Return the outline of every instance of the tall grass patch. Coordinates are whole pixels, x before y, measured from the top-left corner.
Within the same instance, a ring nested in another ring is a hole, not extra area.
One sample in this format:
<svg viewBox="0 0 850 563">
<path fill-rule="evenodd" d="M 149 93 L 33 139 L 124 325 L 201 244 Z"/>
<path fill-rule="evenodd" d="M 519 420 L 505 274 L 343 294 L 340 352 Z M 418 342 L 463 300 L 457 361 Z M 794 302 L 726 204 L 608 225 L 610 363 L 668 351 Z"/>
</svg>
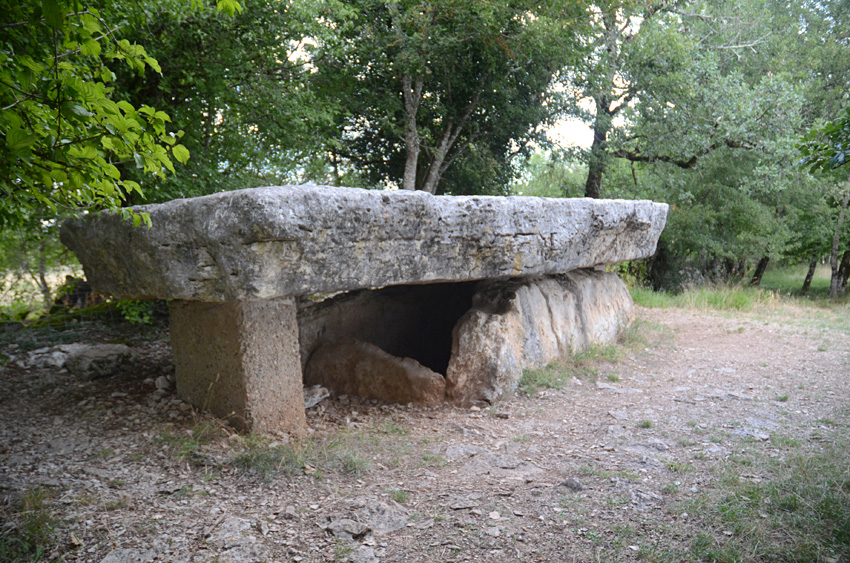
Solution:
<svg viewBox="0 0 850 563">
<path fill-rule="evenodd" d="M 634 302 L 639 305 L 652 308 L 680 307 L 703 310 L 740 311 L 749 311 L 757 307 L 773 307 L 781 301 L 776 292 L 760 288 L 754 288 L 742 286 L 728 285 L 730 286 L 708 286 L 690 289 L 680 293 L 655 292 L 650 289 L 639 287 L 633 287 L 631 291 Z"/>
<path fill-rule="evenodd" d="M 18 504 L 8 518 L 10 524 L 0 537 L 0 561 L 11 563 L 37 562 L 42 560 L 53 544 L 54 524 L 50 514 L 49 503 L 52 495 L 50 490 L 42 487 L 27 490 Z M 7 517 L 0 507 L 0 517 L 7 521 Z"/>
<path fill-rule="evenodd" d="M 741 468 L 733 461 L 725 468 L 720 480 L 725 485 L 710 512 L 721 528 L 732 532 L 732 537 L 702 543 L 694 555 L 707 560 L 730 561 L 786 561 L 790 562 L 847 561 L 850 556 L 850 466 L 846 463 L 850 456 L 850 441 L 844 438 L 828 448 L 764 461 L 765 478 L 754 480 L 741 477 Z"/>
</svg>

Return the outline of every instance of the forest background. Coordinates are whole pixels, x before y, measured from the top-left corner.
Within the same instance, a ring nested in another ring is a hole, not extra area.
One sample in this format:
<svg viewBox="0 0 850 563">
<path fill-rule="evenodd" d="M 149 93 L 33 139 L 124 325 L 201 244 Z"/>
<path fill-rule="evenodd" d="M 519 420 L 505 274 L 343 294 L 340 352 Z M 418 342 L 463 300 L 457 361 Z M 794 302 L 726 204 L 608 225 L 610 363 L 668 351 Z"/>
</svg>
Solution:
<svg viewBox="0 0 850 563">
<path fill-rule="evenodd" d="M 850 235 L 847 215 L 850 193 L 850 81 L 850 0 L 800 1 L 764 0 L 621 1 L 359 0 L 160 0 L 154 1 L 0 0 L 0 263 L 3 303 L 20 298 L 31 280 L 48 309 L 58 289 L 48 273 L 75 261 L 58 243 L 58 224 L 72 214 L 102 209 L 120 212 L 140 224 L 149 219 L 128 209 L 132 205 L 257 186 L 307 182 L 374 189 L 418 189 L 435 193 L 650 199 L 671 204 L 668 224 L 654 259 L 621 267 L 630 280 L 673 292 L 692 284 L 740 282 L 758 285 L 769 264 L 805 264 L 809 273 L 800 291 L 806 293 L 818 263 L 830 264 L 832 297 L 844 294 L 850 272 Z M 564 123 L 583 123 L 592 133 L 587 144 L 571 144 L 563 139 Z M 31 306 L 4 315 L 32 315 Z"/>
</svg>

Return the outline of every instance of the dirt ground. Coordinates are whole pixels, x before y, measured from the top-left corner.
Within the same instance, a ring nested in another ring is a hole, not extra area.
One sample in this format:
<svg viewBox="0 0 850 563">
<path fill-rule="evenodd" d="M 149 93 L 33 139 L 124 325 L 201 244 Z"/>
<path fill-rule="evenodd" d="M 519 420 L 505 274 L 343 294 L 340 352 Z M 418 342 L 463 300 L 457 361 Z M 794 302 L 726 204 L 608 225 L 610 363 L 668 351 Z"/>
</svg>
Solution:
<svg viewBox="0 0 850 563">
<path fill-rule="evenodd" d="M 767 458 L 789 455 L 789 444 L 815 448 L 846 429 L 833 421 L 848 418 L 850 403 L 849 336 L 820 325 L 805 326 L 793 318 L 769 322 L 752 315 L 710 314 L 673 309 L 638 309 L 640 342 L 624 348 L 617 363 L 600 362 L 595 376 L 573 378 L 561 389 L 546 389 L 531 397 L 521 394 L 494 407 L 429 409 L 381 405 L 333 396 L 308 411 L 311 439 L 300 447 L 240 436 L 151 385 L 152 378 L 171 372 L 167 341 L 131 338 L 142 359 L 113 377 L 82 383 L 63 370 L 18 367 L 13 360 L 0 369 L 0 525 L 5 536 L 22 527 L 21 500 L 41 490 L 54 535 L 46 560 L 106 562 L 167 561 L 643 561 L 683 552 L 699 532 L 722 540 L 733 532 L 709 525 L 692 500 L 716 489 L 723 464 L 731 457 L 756 451 Z M 19 358 L 22 351 L 7 343 L 0 353 Z M 755 470 L 740 477 L 756 482 L 767 477 Z"/>
</svg>

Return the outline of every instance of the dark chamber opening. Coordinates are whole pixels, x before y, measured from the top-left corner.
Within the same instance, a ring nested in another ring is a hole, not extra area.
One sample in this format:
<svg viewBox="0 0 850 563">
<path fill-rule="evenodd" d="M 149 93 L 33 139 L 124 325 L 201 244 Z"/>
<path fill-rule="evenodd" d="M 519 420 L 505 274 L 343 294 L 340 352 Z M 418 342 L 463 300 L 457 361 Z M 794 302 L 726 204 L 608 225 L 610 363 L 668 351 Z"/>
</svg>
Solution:
<svg viewBox="0 0 850 563">
<path fill-rule="evenodd" d="M 477 282 L 456 282 L 398 286 L 374 290 L 361 290 L 334 297 L 318 303 L 309 303 L 299 310 L 299 324 L 303 362 L 323 342 L 332 342 L 351 338 L 372 344 L 394 356 L 412 358 L 432 370 L 445 375 L 452 351 L 452 330 L 460 318 L 470 309 Z"/>
<path fill-rule="evenodd" d="M 383 329 L 375 340 L 370 342 L 395 356 L 412 358 L 434 371 L 445 375 L 452 352 L 452 331 L 457 322 L 471 307 L 473 293 L 477 284 L 473 282 L 464 282 L 392 287 L 377 291 L 379 298 L 393 304 L 387 308 L 388 315 L 383 319 Z"/>
</svg>

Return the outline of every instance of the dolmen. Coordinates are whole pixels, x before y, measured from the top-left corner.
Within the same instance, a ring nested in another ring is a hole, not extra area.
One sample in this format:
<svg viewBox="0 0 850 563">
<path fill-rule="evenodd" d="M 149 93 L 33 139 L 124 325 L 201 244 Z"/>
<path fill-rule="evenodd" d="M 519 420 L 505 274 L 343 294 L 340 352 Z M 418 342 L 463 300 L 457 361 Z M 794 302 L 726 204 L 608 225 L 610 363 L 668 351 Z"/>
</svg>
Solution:
<svg viewBox="0 0 850 563">
<path fill-rule="evenodd" d="M 306 430 L 303 385 L 320 384 L 334 392 L 393 402 L 423 404 L 493 402 L 516 389 L 524 369 L 541 367 L 594 345 L 614 342 L 631 321 L 633 304 L 624 283 L 602 266 L 652 256 L 666 219 L 667 204 L 642 201 L 474 196 L 434 196 L 423 192 L 369 190 L 308 185 L 248 189 L 134 208 L 149 215 L 152 226 L 137 226 L 115 214 L 90 214 L 64 223 L 61 241 L 76 253 L 94 290 L 121 299 L 170 300 L 170 329 L 179 397 L 248 431 L 301 434 Z"/>
</svg>

